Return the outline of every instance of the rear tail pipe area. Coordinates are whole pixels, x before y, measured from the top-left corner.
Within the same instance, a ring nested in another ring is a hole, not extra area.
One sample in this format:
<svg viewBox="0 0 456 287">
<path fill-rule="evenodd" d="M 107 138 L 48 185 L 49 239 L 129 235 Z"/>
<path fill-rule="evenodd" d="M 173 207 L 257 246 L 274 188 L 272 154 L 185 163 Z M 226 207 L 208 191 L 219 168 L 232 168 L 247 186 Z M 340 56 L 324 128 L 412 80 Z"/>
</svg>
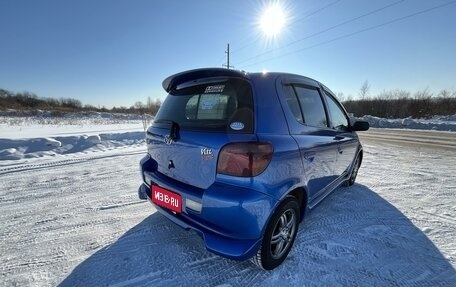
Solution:
<svg viewBox="0 0 456 287">
<path fill-rule="evenodd" d="M 148 188 L 144 183 L 138 188 L 138 195 L 139 199 L 143 200 L 147 200 L 148 198 L 147 192 Z"/>
</svg>

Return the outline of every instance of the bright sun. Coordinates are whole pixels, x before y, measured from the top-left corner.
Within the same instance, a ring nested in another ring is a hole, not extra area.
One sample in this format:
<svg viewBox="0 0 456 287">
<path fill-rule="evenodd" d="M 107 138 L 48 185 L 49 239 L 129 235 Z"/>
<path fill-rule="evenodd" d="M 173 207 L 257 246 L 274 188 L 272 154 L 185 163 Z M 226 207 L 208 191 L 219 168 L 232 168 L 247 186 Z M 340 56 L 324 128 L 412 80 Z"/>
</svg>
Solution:
<svg viewBox="0 0 456 287">
<path fill-rule="evenodd" d="M 281 31 L 285 24 L 286 20 L 286 16 L 280 4 L 278 3 L 274 3 L 267 7 L 266 7 L 261 16 L 260 21 L 260 26 L 262 30 L 267 37 L 274 37 L 278 35 Z"/>
</svg>

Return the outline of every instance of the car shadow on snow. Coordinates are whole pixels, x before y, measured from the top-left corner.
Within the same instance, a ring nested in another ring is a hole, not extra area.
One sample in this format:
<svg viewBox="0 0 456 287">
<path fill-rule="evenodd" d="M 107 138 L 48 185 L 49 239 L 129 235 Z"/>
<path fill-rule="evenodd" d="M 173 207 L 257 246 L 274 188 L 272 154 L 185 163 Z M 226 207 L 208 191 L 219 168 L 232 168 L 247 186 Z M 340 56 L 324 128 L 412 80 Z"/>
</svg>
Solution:
<svg viewBox="0 0 456 287">
<path fill-rule="evenodd" d="M 78 265 L 59 286 L 213 286 L 221 285 L 230 286 L 386 286 L 394 285 L 421 286 L 456 286 L 456 271 L 448 261 L 422 231 L 415 226 L 408 218 L 392 205 L 366 186 L 357 184 L 350 188 L 340 188 L 334 192 L 309 214 L 300 226 L 300 230 L 292 251 L 284 263 L 273 271 L 261 271 L 248 261 L 240 262 L 224 259 L 205 250 L 201 239 L 196 233 L 183 230 L 158 213 L 154 213 L 120 237 L 116 242 L 103 248 Z"/>
</svg>

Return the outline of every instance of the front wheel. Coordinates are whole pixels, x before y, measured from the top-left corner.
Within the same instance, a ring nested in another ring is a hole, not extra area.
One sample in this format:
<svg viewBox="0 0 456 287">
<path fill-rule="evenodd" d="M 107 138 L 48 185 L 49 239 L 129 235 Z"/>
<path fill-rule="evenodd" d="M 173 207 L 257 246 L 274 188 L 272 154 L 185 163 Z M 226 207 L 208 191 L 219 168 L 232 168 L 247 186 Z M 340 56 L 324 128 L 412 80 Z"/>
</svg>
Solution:
<svg viewBox="0 0 456 287">
<path fill-rule="evenodd" d="M 292 247 L 297 234 L 299 222 L 299 205 L 296 199 L 289 195 L 280 205 L 270 220 L 266 228 L 263 238 L 261 246 L 256 255 L 251 260 L 258 266 L 266 270 L 271 270 L 280 265 L 286 258 Z"/>
<path fill-rule="evenodd" d="M 353 166 L 352 172 L 351 173 L 349 179 L 346 180 L 348 181 L 345 181 L 344 185 L 348 187 L 353 185 L 355 182 L 358 172 L 359 169 L 361 164 L 360 155 L 358 155 Z"/>
</svg>

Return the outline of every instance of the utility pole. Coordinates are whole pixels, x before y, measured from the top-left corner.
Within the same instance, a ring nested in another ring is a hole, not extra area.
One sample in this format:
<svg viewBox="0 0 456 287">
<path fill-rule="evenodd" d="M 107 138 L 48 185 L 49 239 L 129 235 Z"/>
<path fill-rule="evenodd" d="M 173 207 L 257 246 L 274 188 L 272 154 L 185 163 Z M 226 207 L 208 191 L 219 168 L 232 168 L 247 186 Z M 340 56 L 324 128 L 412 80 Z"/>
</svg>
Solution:
<svg viewBox="0 0 456 287">
<path fill-rule="evenodd" d="M 227 45 L 227 50 L 225 52 L 227 55 L 227 64 L 226 64 L 221 65 L 227 68 L 227 69 L 234 68 L 234 66 L 231 66 L 230 63 L 230 51 L 229 42 Z"/>
</svg>

